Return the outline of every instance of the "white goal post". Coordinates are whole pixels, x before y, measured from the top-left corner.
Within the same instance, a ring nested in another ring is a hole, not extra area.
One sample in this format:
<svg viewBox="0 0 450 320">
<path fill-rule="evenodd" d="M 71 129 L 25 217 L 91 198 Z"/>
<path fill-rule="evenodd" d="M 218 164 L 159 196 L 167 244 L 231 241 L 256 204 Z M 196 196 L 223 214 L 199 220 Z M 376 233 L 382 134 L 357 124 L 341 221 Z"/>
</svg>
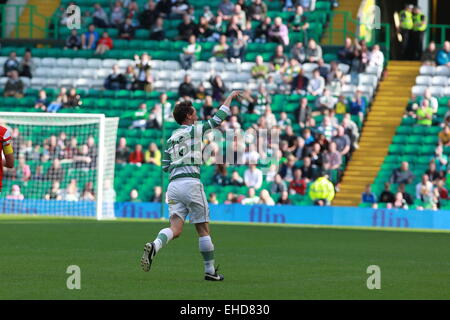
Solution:
<svg viewBox="0 0 450 320">
<path fill-rule="evenodd" d="M 99 219 L 114 219 L 114 205 L 115 199 L 114 184 L 115 152 L 119 117 L 109 118 L 102 114 L 60 113 L 20 112 L 0 112 L 0 125 L 5 126 L 11 131 L 16 165 L 13 169 L 3 168 L 3 187 L 0 196 L 0 213 L 27 214 L 37 214 L 63 216 L 95 217 Z"/>
</svg>

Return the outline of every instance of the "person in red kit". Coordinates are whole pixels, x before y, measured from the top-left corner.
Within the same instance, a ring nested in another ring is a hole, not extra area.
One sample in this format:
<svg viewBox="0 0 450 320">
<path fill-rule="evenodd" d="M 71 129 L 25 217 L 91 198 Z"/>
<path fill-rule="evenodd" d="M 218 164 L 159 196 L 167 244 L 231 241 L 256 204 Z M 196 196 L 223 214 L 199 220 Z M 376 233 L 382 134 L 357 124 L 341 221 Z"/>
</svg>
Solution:
<svg viewBox="0 0 450 320">
<path fill-rule="evenodd" d="M 307 179 L 303 178 L 302 177 L 302 173 L 300 169 L 296 169 L 294 172 L 294 179 L 290 182 L 289 186 L 289 190 L 291 193 L 294 192 L 297 194 L 305 195 L 307 186 Z"/>
<path fill-rule="evenodd" d="M 10 130 L 5 127 L 0 125 L 0 138 L 2 149 L 3 154 L 5 159 L 0 167 L 0 192 L 2 188 L 3 170 L 3 166 L 7 167 L 8 168 L 13 168 L 14 166 L 14 155 L 12 145 L 11 134 Z"/>
</svg>

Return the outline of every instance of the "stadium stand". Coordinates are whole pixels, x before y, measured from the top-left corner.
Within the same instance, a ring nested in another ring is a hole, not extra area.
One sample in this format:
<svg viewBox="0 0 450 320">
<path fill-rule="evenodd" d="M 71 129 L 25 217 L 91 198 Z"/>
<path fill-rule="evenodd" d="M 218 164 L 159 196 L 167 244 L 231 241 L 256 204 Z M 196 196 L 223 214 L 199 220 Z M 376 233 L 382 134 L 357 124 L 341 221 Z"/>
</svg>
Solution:
<svg viewBox="0 0 450 320">
<path fill-rule="evenodd" d="M 283 72 L 277 72 L 276 61 L 273 56 L 279 43 L 273 42 L 248 42 L 243 63 L 230 63 L 212 59 L 213 49 L 217 42 L 205 41 L 198 42 L 201 47 L 201 55 L 188 71 L 180 68 L 179 56 L 186 42 L 176 40 L 179 33 L 178 27 L 182 22 L 182 15 L 164 20 L 165 41 L 151 41 L 149 28 L 137 28 L 131 40 L 121 39 L 118 28 L 96 28 L 100 36 L 104 30 L 112 38 L 113 48 L 100 55 L 96 55 L 94 50 L 75 50 L 59 48 L 31 48 L 33 68 L 32 77 L 20 77 L 24 84 L 23 97 L 4 96 L 4 87 L 9 78 L 4 76 L 0 80 L 0 111 L 45 111 L 35 107 L 42 89 L 45 93 L 47 102 L 57 101 L 60 88 L 76 88 L 76 93 L 79 97 L 76 105 L 69 107 L 65 104 L 58 112 L 102 113 L 120 118 L 118 137 L 123 139 L 122 154 L 124 161 L 116 165 L 115 186 L 118 201 L 127 201 L 132 190 L 138 187 L 140 200 L 149 201 L 154 197 L 154 187 L 160 185 L 161 177 L 160 169 L 142 159 L 148 146 L 153 143 L 161 150 L 162 126 L 162 109 L 166 115 L 164 127 L 166 133 L 177 127 L 160 101 L 161 94 L 166 92 L 169 111 L 180 98 L 180 85 L 188 74 L 197 93 L 193 100 L 195 108 L 201 115 L 204 109 L 204 94 L 197 90 L 202 86 L 209 95 L 215 84 L 211 78 L 219 74 L 228 91 L 234 89 L 247 89 L 254 97 L 257 102 L 260 97 L 268 100 L 262 104 L 262 112 L 258 115 L 258 107 L 238 115 L 240 126 L 246 129 L 268 117 L 272 111 L 277 123 L 292 128 L 294 141 L 288 133 L 285 138 L 291 151 L 284 153 L 281 167 L 286 166 L 291 153 L 295 154 L 292 175 L 296 168 L 301 168 L 305 179 L 305 158 L 312 160 L 315 171 L 308 181 L 308 186 L 324 168 L 333 183 L 338 184 L 353 150 L 357 147 L 358 137 L 376 92 L 385 62 L 371 62 L 373 55 L 365 44 L 350 40 L 352 48 L 363 57 L 352 60 L 350 66 L 340 62 L 339 48 L 323 48 L 323 61 L 312 62 L 307 60 L 308 50 L 316 55 L 316 48 L 307 48 L 312 39 L 320 41 L 331 11 L 331 1 L 317 1 L 315 10 L 303 13 L 309 25 L 306 32 L 289 32 L 289 45 L 283 48 L 284 54 L 290 58 L 298 42 L 304 42 L 306 56 L 297 68 L 286 61 L 281 63 Z M 129 66 L 139 68 L 139 59 L 146 51 L 150 54 L 148 87 L 144 90 L 133 90 L 122 88 L 115 90 L 104 90 L 105 81 L 116 65 L 123 73 Z M 218 167 L 211 165 L 202 165 L 202 177 L 207 194 L 215 193 L 220 203 L 230 199 L 229 193 L 240 195 L 233 202 L 248 194 L 248 187 L 241 185 L 220 185 L 216 182 Z M 330 96 L 321 94 L 324 88 L 320 88 L 318 96 L 313 95 L 315 89 L 291 92 L 291 84 L 286 85 L 283 77 L 294 78 L 301 68 L 303 75 L 314 82 L 313 75 L 317 69 L 320 77 L 338 73 L 338 88 L 332 86 L 328 78 L 325 91 L 333 91 Z M 251 76 L 257 56 L 261 56 L 270 73 L 264 85 L 269 92 L 267 97 L 260 89 L 261 82 Z M 267 16 L 272 18 L 281 17 L 284 24 L 294 15 L 294 11 L 283 11 L 282 1 L 267 2 Z M 91 23 L 95 22 L 92 16 L 94 9 L 89 1 L 76 1 L 84 13 L 91 12 L 83 17 L 83 30 L 78 34 L 83 34 Z M 330 141 L 336 142 L 340 159 L 333 169 L 323 164 L 325 156 L 329 156 L 328 145 Z M 207 5 L 215 14 L 221 1 L 194 1 L 195 22 L 204 14 L 203 7 Z M 20 47 L 2 47 L 0 51 L 0 65 L 4 65 L 11 53 L 16 52 L 18 57 L 24 56 L 27 50 Z M 288 196 L 292 203 L 299 205 L 311 204 L 307 188 L 301 194 L 294 192 Z M 227 166 L 228 177 L 235 171 L 243 178 L 248 166 Z M 305 97 L 309 115 L 299 121 L 301 99 Z M 52 26 L 60 39 L 65 39 L 71 34 L 69 29 Z M 26 197 L 42 198 L 43 194 L 35 195 L 27 192 L 27 187 L 18 181 L 11 180 L 8 185 L 20 184 Z M 320 149 L 316 152 L 311 141 L 306 141 L 306 129 L 310 129 Z M 273 181 L 265 179 L 257 191 L 272 189 Z M 98 1 L 110 18 L 109 1 Z M 281 196 L 281 191 L 270 194 L 276 203 Z M 57 21 L 64 20 L 61 9 L 55 13 Z M 251 21 L 251 29 L 257 29 L 259 21 Z M 144 7 L 148 1 L 137 1 L 139 9 Z M 42 140 L 49 138 L 52 133 L 41 133 Z M 61 1 L 62 8 L 67 7 L 72 1 Z M 220 98 L 212 101 L 212 107 L 218 107 Z M 64 187 L 71 181 L 68 177 L 60 186 Z M 287 184 L 295 177 L 284 177 Z M 147 130 L 139 129 L 143 124 Z M 335 106 L 340 104 L 339 113 Z"/>
<path fill-rule="evenodd" d="M 408 103 L 401 123 L 397 128 L 389 147 L 389 151 L 383 162 L 376 178 L 371 185 L 371 191 L 375 196 L 374 200 L 367 196 L 366 201 L 361 202 L 360 207 L 401 208 L 420 209 L 449 209 L 448 191 L 450 184 L 447 169 L 448 156 L 450 152 L 448 145 L 449 130 L 448 132 L 450 97 L 450 65 L 431 65 L 427 62 L 420 67 L 420 74 L 416 77 L 415 84 L 411 89 L 411 98 Z"/>
</svg>

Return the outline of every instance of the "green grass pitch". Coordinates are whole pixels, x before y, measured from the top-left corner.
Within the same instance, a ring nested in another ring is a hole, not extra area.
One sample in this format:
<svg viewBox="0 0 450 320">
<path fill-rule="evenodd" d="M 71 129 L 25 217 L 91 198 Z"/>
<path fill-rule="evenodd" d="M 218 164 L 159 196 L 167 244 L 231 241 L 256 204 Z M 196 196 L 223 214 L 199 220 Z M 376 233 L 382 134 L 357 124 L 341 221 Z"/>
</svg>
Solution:
<svg viewBox="0 0 450 320">
<path fill-rule="evenodd" d="M 216 249 L 216 260 L 225 276 L 225 281 L 220 283 L 203 281 L 203 267 L 194 226 L 187 224 L 181 238 L 172 242 L 157 255 L 150 273 L 143 272 L 140 267 L 140 260 L 144 243 L 152 239 L 162 227 L 167 226 L 167 222 L 121 220 L 105 222 L 82 219 L 0 216 L 0 299 L 230 299 L 450 299 L 450 233 L 339 229 L 335 228 L 309 228 L 290 226 L 271 226 L 220 224 L 215 223 L 211 225 L 213 239 Z M 69 265 L 78 265 L 81 269 L 81 290 L 69 290 L 66 286 L 67 277 L 66 270 Z M 365 271 L 369 265 L 378 265 L 381 269 L 381 290 L 368 290 L 366 284 L 369 275 Z"/>
</svg>

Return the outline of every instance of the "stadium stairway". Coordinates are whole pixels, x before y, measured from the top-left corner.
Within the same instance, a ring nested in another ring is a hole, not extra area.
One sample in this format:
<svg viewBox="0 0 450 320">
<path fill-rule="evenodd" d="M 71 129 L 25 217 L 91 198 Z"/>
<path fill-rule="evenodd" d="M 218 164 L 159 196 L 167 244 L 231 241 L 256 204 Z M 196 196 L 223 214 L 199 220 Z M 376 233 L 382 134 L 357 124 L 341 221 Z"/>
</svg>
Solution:
<svg viewBox="0 0 450 320">
<path fill-rule="evenodd" d="M 36 11 L 38 14 L 33 15 L 33 24 L 31 27 L 29 24 L 31 19 L 30 16 L 31 13 L 29 7 L 26 7 L 23 11 L 19 19 L 20 24 L 19 31 L 19 38 L 30 38 L 39 39 L 45 37 L 45 29 L 49 26 L 46 26 L 46 22 L 45 18 L 51 18 L 55 11 L 60 5 L 60 0 L 29 0 L 27 5 L 36 6 Z"/>
<path fill-rule="evenodd" d="M 323 36 L 322 41 L 322 45 L 342 45 L 344 42 L 344 32 L 334 32 L 331 30 L 344 30 L 344 14 L 336 14 L 333 16 L 334 11 L 347 11 L 351 13 L 351 16 L 354 20 L 357 16 L 358 11 L 362 1 L 354 0 L 339 0 L 339 6 L 333 10 L 332 15 L 332 21 L 330 21 Z M 355 31 L 356 26 L 350 22 L 348 31 L 352 34 L 355 34 L 356 30 Z"/>
<path fill-rule="evenodd" d="M 385 80 L 381 82 L 378 91 L 372 105 L 363 129 L 359 144 L 359 149 L 355 151 L 344 174 L 340 189 L 332 205 L 341 206 L 357 206 L 360 201 L 361 193 L 364 191 L 365 185 L 373 182 L 386 155 L 396 129 L 400 125 L 404 111 L 410 97 L 411 88 L 414 84 L 420 68 L 420 62 L 404 61 L 390 61 L 387 70 Z"/>
</svg>

